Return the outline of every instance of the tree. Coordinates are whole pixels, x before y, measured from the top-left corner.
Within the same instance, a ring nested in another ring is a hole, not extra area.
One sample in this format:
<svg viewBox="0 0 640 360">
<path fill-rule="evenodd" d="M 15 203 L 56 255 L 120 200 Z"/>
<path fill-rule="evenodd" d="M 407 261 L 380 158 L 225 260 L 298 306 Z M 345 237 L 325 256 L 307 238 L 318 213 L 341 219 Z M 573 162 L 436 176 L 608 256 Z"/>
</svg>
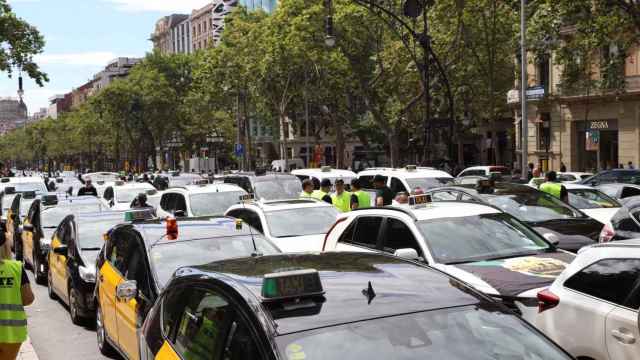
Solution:
<svg viewBox="0 0 640 360">
<path fill-rule="evenodd" d="M 48 78 L 46 74 L 40 70 L 38 65 L 34 62 L 33 57 L 42 52 L 45 44 L 44 39 L 37 29 L 15 15 L 6 0 L 0 0 L 0 71 L 6 72 L 11 76 L 14 67 L 18 67 L 30 77 L 36 81 L 39 86 L 43 86 L 44 82 L 48 82 Z"/>
</svg>

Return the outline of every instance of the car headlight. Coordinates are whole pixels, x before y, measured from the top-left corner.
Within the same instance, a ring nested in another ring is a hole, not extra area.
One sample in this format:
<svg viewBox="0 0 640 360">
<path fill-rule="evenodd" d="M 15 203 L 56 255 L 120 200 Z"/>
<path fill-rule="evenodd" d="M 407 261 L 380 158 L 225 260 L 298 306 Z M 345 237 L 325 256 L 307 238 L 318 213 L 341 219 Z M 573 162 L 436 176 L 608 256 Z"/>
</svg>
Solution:
<svg viewBox="0 0 640 360">
<path fill-rule="evenodd" d="M 79 271 L 79 275 L 83 281 L 87 282 L 91 282 L 95 283 L 96 279 L 95 273 L 95 269 L 82 266 L 78 266 Z"/>
</svg>

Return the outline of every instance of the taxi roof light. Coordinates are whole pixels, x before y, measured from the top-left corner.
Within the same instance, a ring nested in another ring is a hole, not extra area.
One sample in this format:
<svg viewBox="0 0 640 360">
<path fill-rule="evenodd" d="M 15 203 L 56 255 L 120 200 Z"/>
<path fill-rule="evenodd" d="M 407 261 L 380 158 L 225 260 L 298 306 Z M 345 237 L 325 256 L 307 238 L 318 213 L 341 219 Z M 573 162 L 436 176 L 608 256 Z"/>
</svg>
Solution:
<svg viewBox="0 0 640 360">
<path fill-rule="evenodd" d="M 331 172 L 332 169 L 331 166 L 322 166 L 321 168 L 321 172 Z"/>
<path fill-rule="evenodd" d="M 249 194 L 240 195 L 239 197 L 239 201 L 244 203 L 245 202 L 249 202 L 255 199 L 255 195 L 252 193 L 247 193 Z"/>
<path fill-rule="evenodd" d="M 168 217 L 165 221 L 166 223 L 166 235 L 169 240 L 177 240 L 178 236 L 178 224 L 176 218 L 172 217 Z"/>
<path fill-rule="evenodd" d="M 121 186 L 125 185 L 125 182 L 121 180 L 117 180 L 116 182 L 115 180 L 115 185 L 117 186 Z"/>
<path fill-rule="evenodd" d="M 8 183 L 10 182 L 10 178 L 2 178 L 1 181 L 3 183 Z"/>
<path fill-rule="evenodd" d="M 409 196 L 409 205 L 412 206 L 423 205 L 427 204 L 432 203 L 432 199 L 431 195 L 427 194 L 421 194 L 419 195 L 415 195 Z"/>
<path fill-rule="evenodd" d="M 408 171 L 414 172 L 417 171 L 417 166 L 415 165 L 408 165 L 404 168 Z"/>
<path fill-rule="evenodd" d="M 129 222 L 133 222 L 149 220 L 154 218 L 154 213 L 152 209 L 138 209 L 134 210 L 126 211 L 124 215 L 125 215 L 125 221 Z"/>
<path fill-rule="evenodd" d="M 314 269 L 302 269 L 268 274 L 264 275 L 261 294 L 265 302 L 307 297 L 322 296 L 324 292 L 318 271 Z"/>
</svg>

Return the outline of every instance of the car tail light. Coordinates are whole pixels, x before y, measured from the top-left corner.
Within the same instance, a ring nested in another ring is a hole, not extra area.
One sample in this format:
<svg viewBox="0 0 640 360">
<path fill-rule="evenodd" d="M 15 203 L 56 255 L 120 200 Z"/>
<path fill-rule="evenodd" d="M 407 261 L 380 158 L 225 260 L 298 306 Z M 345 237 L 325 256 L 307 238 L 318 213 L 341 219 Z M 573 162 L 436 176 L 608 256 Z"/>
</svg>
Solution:
<svg viewBox="0 0 640 360">
<path fill-rule="evenodd" d="M 348 219 L 346 218 L 348 217 L 345 217 L 338 219 L 331 227 L 326 234 L 324 240 L 322 250 L 324 253 L 327 242 L 329 236 L 332 231 L 338 224 Z"/>
<path fill-rule="evenodd" d="M 601 231 L 600 235 L 599 236 L 599 242 L 601 243 L 610 242 L 613 238 L 615 236 L 615 232 L 610 225 L 605 225 Z"/>
<path fill-rule="evenodd" d="M 557 306 L 560 302 L 560 298 L 549 290 L 550 289 L 546 289 L 541 291 L 537 294 L 538 304 L 538 312 L 541 313 L 544 311 L 551 309 Z"/>
</svg>

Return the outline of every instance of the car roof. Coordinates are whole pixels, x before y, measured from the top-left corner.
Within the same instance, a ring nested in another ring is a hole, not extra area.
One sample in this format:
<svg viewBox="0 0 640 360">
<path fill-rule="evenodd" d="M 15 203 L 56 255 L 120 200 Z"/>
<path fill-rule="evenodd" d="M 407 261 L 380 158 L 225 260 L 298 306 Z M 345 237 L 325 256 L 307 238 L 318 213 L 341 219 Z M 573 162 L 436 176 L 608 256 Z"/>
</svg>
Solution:
<svg viewBox="0 0 640 360">
<path fill-rule="evenodd" d="M 327 177 L 332 178 L 337 177 L 341 177 L 356 178 L 358 175 L 352 171 L 348 170 L 340 169 L 331 169 L 323 171 L 321 168 L 310 168 L 308 169 L 296 169 L 291 171 L 292 176 L 293 175 L 314 176 L 323 178 Z"/>
<path fill-rule="evenodd" d="M 163 244 L 202 239 L 207 239 L 219 237 L 248 236 L 254 235 L 261 236 L 254 230 L 249 227 L 245 222 L 241 222 L 242 228 L 237 230 L 236 219 L 228 217 L 204 217 L 202 218 L 185 218 L 177 219 L 178 229 L 178 238 L 175 240 L 168 240 L 166 236 L 166 221 L 163 219 L 157 219 L 139 222 L 132 222 L 133 226 L 142 234 L 148 249 L 155 244 Z"/>
<path fill-rule="evenodd" d="M 95 212 L 87 212 L 74 214 L 70 212 L 70 215 L 74 215 L 74 217 L 78 224 L 88 223 L 107 222 L 113 222 L 115 225 L 119 223 L 124 222 L 125 212 L 121 211 L 105 210 L 107 211 Z"/>
<path fill-rule="evenodd" d="M 247 289 L 258 301 L 262 300 L 261 289 L 264 275 L 289 269 L 314 269 L 318 271 L 324 291 L 325 300 L 317 311 L 309 313 L 302 311 L 276 317 L 271 306 L 266 305 L 262 308 L 270 313 L 278 335 L 370 319 L 458 306 L 476 305 L 482 301 L 481 297 L 461 283 L 435 270 L 395 257 L 377 254 L 342 252 L 344 253 L 287 254 L 225 260 L 191 268 L 178 270 L 177 276 L 199 274 L 218 278 L 226 282 L 232 282 Z M 368 289 L 369 283 L 378 296 L 370 300 L 363 293 L 363 289 Z"/>
<path fill-rule="evenodd" d="M 495 195 L 508 194 L 513 192 L 524 193 L 528 192 L 533 193 L 539 192 L 539 190 L 535 189 L 528 185 L 524 184 L 517 184 L 505 182 L 495 182 L 495 187 L 496 192 L 489 195 Z M 446 186 L 427 190 L 429 192 L 436 191 L 446 189 L 457 189 L 474 194 L 479 195 L 483 195 L 478 193 L 477 189 L 477 185 L 471 184 L 456 184 L 458 185 Z"/>
<path fill-rule="evenodd" d="M 590 186 L 580 184 L 568 183 L 562 183 L 563 186 L 568 190 L 576 190 L 580 189 L 591 190 L 597 191 L 598 190 Z"/>
<path fill-rule="evenodd" d="M 164 192 L 177 192 L 193 194 L 213 193 L 222 192 L 239 192 L 246 193 L 246 191 L 240 187 L 234 184 L 224 183 L 213 183 L 215 184 L 195 185 L 189 185 L 182 187 L 171 187 Z"/>
<path fill-rule="evenodd" d="M 144 182 L 128 182 L 121 185 L 117 185 L 117 184 L 113 185 L 114 190 L 138 189 L 147 189 L 151 190 L 151 189 L 155 190 L 154 186 L 148 183 Z"/>
<path fill-rule="evenodd" d="M 40 182 L 44 183 L 44 179 L 42 177 L 36 176 L 27 176 L 25 177 L 10 177 L 9 180 L 9 184 L 12 183 L 33 183 L 35 182 L 40 183 Z"/>
<path fill-rule="evenodd" d="M 370 176 L 374 175 L 391 176 L 395 176 L 401 178 L 439 178 L 443 177 L 448 178 L 453 178 L 451 175 L 444 171 L 432 169 L 424 169 L 408 170 L 405 168 L 401 168 L 397 169 L 370 169 L 364 170 L 358 173 L 358 176 Z"/>
<path fill-rule="evenodd" d="M 623 240 L 604 243 L 600 243 L 589 246 L 592 248 L 605 248 L 626 247 L 640 247 L 640 239 L 629 239 L 627 240 Z"/>
<path fill-rule="evenodd" d="M 256 207 L 266 212 L 300 208 L 334 207 L 334 206 L 323 201 L 312 199 L 282 199 L 284 200 L 255 201 L 245 204 L 238 204 L 234 205 L 229 209 L 236 209 L 246 207 Z"/>
<path fill-rule="evenodd" d="M 234 173 L 224 176 L 224 178 L 242 177 L 246 177 L 250 178 L 254 182 L 258 182 L 279 180 L 286 179 L 293 179 L 300 180 L 295 176 L 290 174 L 280 173 L 272 173 L 270 172 L 263 175 L 257 175 L 252 172 L 240 172 L 238 173 Z"/>
<path fill-rule="evenodd" d="M 485 214 L 497 214 L 502 212 L 491 206 L 475 202 L 457 201 L 438 201 L 422 206 L 415 207 L 407 206 L 394 206 L 379 208 L 368 208 L 350 212 L 351 216 L 357 216 L 361 215 L 386 213 L 393 211 L 404 213 L 412 217 L 417 221 L 447 218 L 474 216 Z"/>
</svg>

